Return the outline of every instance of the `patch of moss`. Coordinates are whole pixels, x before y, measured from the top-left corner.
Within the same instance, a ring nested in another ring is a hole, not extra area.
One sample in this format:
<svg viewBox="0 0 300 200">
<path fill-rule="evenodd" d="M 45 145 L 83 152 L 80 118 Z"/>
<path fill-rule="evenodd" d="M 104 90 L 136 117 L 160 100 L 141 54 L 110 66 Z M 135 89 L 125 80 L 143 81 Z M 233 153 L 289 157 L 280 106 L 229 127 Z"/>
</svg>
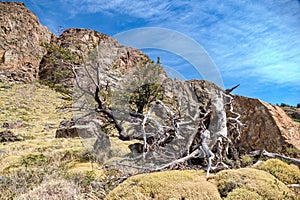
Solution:
<svg viewBox="0 0 300 200">
<path fill-rule="evenodd" d="M 168 199 L 185 199 L 214 200 L 221 199 L 216 186 L 210 182 L 207 181 L 204 171 L 197 171 L 187 170 L 185 171 L 171 171 L 159 172 L 147 174 L 140 174 L 129 178 L 124 182 L 111 191 L 107 197 L 107 199 L 157 199 L 161 200 Z"/>
<path fill-rule="evenodd" d="M 274 176 L 279 180 L 286 184 L 300 184 L 300 171 L 298 167 L 297 166 L 288 164 L 278 159 L 269 159 L 269 160 L 262 162 L 255 166 L 255 168 L 266 171 L 273 175 Z"/>
<path fill-rule="evenodd" d="M 248 190 L 256 193 L 264 199 L 294 199 L 292 192 L 280 181 L 270 174 L 264 171 L 256 169 L 246 168 L 242 168 L 235 170 L 225 170 L 218 173 L 215 178 L 218 189 L 222 197 L 228 197 L 230 193 L 239 188 Z M 233 195 L 238 198 L 237 190 Z"/>
<path fill-rule="evenodd" d="M 231 191 L 225 199 L 226 200 L 263 200 L 263 199 L 260 195 L 253 191 L 243 188 L 236 188 L 238 189 L 234 189 L 232 192 Z"/>
</svg>

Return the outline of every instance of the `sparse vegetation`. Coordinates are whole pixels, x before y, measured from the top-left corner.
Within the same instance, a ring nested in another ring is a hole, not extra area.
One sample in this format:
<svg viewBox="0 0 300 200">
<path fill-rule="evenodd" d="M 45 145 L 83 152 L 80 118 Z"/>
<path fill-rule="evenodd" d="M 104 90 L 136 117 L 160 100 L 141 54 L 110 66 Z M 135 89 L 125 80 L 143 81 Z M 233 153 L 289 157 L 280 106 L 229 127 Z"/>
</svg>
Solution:
<svg viewBox="0 0 300 200">
<path fill-rule="evenodd" d="M 299 150 L 294 147 L 290 146 L 291 147 L 287 147 L 285 150 L 286 154 L 290 157 L 296 158 L 300 158 L 300 150 Z M 299 132 L 300 130 L 300 123 L 299 125 Z"/>
<path fill-rule="evenodd" d="M 159 199 L 174 198 L 221 199 L 220 195 L 227 199 L 246 199 L 285 198 L 291 198 L 291 191 L 282 183 L 299 183 L 299 169 L 294 166 L 288 165 L 280 161 L 267 161 L 258 166 L 259 168 L 268 172 L 257 170 L 247 169 L 219 172 L 214 180 L 207 182 L 203 171 L 170 171 L 133 176 L 116 188 L 121 181 L 122 173 L 117 170 L 101 170 L 101 164 L 95 162 L 90 153 L 83 147 L 79 138 L 68 139 L 60 138 L 54 138 L 56 128 L 63 117 L 71 117 L 71 113 L 64 111 L 63 116 L 58 108 L 71 103 L 64 99 L 61 94 L 54 91 L 49 87 L 38 84 L 16 84 L 0 83 L 0 93 L 1 97 L 0 104 L 0 130 L 6 130 L 1 126 L 6 122 L 13 122 L 22 121 L 22 126 L 12 129 L 13 132 L 24 137 L 24 141 L 1 143 L 0 147 L 5 153 L 0 153 L 0 199 L 35 199 L 42 197 L 49 199 L 61 199 L 64 192 L 64 199 L 103 199 L 111 189 L 115 189 L 108 195 L 108 199 L 128 199 L 133 198 L 143 199 L 150 198 Z M 111 137 L 111 152 L 117 157 L 131 153 L 127 146 L 134 141 L 122 142 L 116 138 Z M 253 159 L 245 154 L 240 161 L 242 166 L 252 165 Z M 295 150 L 291 149 L 286 152 L 294 154 Z M 274 174 L 277 179 L 269 175 Z"/>
<path fill-rule="evenodd" d="M 246 167 L 252 165 L 254 163 L 255 159 L 252 157 L 248 155 L 242 155 L 240 160 L 241 164 L 242 167 Z"/>
<path fill-rule="evenodd" d="M 11 130 L 15 133 L 24 137 L 24 141 L 0 143 L 0 147 L 5 153 L 0 153 L 0 199 L 11 199 L 15 198 L 24 199 L 35 199 L 44 197 L 47 199 L 60 199 L 64 194 L 64 199 L 85 198 L 83 194 L 88 193 L 92 196 L 98 197 L 102 195 L 102 188 L 96 189 L 92 186 L 94 181 L 103 177 L 103 173 L 99 169 L 99 165 L 91 162 L 90 157 L 83 146 L 79 138 L 68 139 L 60 138 L 54 138 L 56 128 L 63 117 L 71 117 L 71 112 L 64 112 L 63 116 L 59 108 L 70 103 L 61 97 L 62 95 L 50 89 L 49 87 L 37 84 L 16 84 L 0 83 L 0 126 L 0 130 L 6 130 L 2 126 L 4 122 L 10 122 L 23 121 L 23 126 Z"/>
<path fill-rule="evenodd" d="M 215 179 L 207 181 L 203 171 L 168 171 L 150 174 L 143 174 L 132 177 L 117 187 L 122 180 L 122 173 L 117 170 L 101 170 L 101 164 L 95 162 L 92 155 L 83 147 L 80 138 L 67 139 L 61 138 L 54 138 L 56 128 L 63 117 L 71 117 L 71 113 L 57 109 L 71 103 L 49 87 L 38 84 L 16 84 L 0 83 L 0 93 L 1 97 L 0 104 L 0 130 L 6 130 L 2 125 L 6 122 L 13 122 L 22 121 L 22 126 L 11 130 L 15 133 L 23 137 L 24 141 L 0 143 L 0 147 L 5 153 L 0 153 L 0 199 L 36 199 L 40 198 L 55 199 L 68 199 L 103 199 L 109 192 L 108 199 L 142 199 L 151 198 L 155 199 L 180 198 L 186 198 L 221 199 L 220 195 L 226 199 L 265 199 L 292 198 L 291 191 L 282 183 L 299 183 L 299 168 L 289 165 L 278 160 L 271 160 L 264 162 L 257 167 L 265 171 L 250 169 L 231 170 L 219 172 Z M 117 138 L 111 137 L 111 152 L 117 157 L 131 153 L 127 146 L 135 141 L 120 142 Z M 247 166 L 253 164 L 253 158 L 245 155 L 240 160 L 242 166 Z M 293 155 L 298 152 L 290 147 L 287 152 Z M 270 175 L 274 175 L 277 179 Z"/>
</svg>

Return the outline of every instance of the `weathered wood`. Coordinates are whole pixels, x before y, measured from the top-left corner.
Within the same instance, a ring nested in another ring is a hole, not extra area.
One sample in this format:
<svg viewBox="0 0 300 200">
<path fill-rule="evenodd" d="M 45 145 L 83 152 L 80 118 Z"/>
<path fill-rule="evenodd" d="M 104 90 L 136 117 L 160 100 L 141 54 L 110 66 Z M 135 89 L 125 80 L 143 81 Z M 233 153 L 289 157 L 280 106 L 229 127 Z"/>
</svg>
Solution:
<svg viewBox="0 0 300 200">
<path fill-rule="evenodd" d="M 173 166 L 177 164 L 185 162 L 191 159 L 192 158 L 194 158 L 199 154 L 200 150 L 198 149 L 194 151 L 190 154 L 186 156 L 179 159 L 175 160 L 171 162 L 156 168 L 152 171 L 158 171 L 162 170 L 171 166 Z"/>
<path fill-rule="evenodd" d="M 233 90 L 240 86 L 240 84 L 237 85 L 231 88 L 225 90 L 226 95 L 227 94 L 230 94 Z"/>
<path fill-rule="evenodd" d="M 265 150 L 257 150 L 255 151 L 251 151 L 249 155 L 254 157 L 255 156 L 261 156 L 261 155 L 271 158 L 279 158 L 287 162 L 289 162 L 299 167 L 300 167 L 300 159 L 292 158 L 276 153 L 272 153 L 268 152 Z"/>
</svg>

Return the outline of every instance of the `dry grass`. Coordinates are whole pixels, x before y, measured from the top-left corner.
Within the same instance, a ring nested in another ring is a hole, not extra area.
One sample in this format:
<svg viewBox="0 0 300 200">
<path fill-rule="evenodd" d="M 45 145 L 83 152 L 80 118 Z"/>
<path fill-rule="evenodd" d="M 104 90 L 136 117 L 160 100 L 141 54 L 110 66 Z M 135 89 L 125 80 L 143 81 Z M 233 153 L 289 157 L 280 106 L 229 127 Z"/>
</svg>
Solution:
<svg viewBox="0 0 300 200">
<path fill-rule="evenodd" d="M 65 200 L 69 200 L 80 199 L 80 189 L 77 185 L 72 182 L 64 180 L 57 179 L 53 179 L 53 180 L 46 181 L 41 184 L 41 185 L 26 193 L 17 198 L 20 200 L 60 200 L 64 199 Z"/>
<path fill-rule="evenodd" d="M 88 192 L 92 197 L 94 193 L 100 192 L 90 186 L 93 181 L 101 177 L 104 173 L 96 170 L 100 166 L 89 163 L 89 157 L 79 138 L 68 139 L 54 138 L 56 129 L 60 121 L 66 118 L 70 118 L 73 113 L 64 111 L 58 108 L 71 103 L 63 99 L 61 94 L 54 91 L 45 86 L 37 84 L 14 84 L 0 83 L 0 127 L 5 122 L 11 122 L 22 121 L 22 127 L 11 130 L 16 134 L 21 136 L 26 139 L 23 141 L 7 143 L 0 143 L 0 149 L 6 153 L 0 153 L 0 199 L 11 199 L 20 197 L 22 199 L 51 199 L 48 195 L 53 195 L 53 199 L 62 199 L 60 195 L 66 194 L 63 199 L 72 199 L 77 196 L 80 199 L 86 199 L 81 195 Z M 70 193 L 75 192 L 73 197 Z M 6 129 L 1 127 L 0 131 Z M 76 180 L 80 177 L 81 181 Z"/>
</svg>

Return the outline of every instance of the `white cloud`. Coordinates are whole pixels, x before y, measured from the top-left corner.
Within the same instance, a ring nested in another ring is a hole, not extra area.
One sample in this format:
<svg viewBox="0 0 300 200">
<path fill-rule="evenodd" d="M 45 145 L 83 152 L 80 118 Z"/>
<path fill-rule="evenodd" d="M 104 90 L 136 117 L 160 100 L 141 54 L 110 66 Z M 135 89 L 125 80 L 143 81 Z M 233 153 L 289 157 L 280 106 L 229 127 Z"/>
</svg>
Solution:
<svg viewBox="0 0 300 200">
<path fill-rule="evenodd" d="M 159 0 L 111 0 L 107 1 L 101 0 L 60 0 L 61 4 L 65 5 L 65 10 L 71 13 L 75 18 L 78 13 L 104 13 L 112 15 L 119 14 L 124 14 L 132 17 L 144 19 L 148 26 L 155 26 L 173 29 L 183 33 L 195 39 L 208 52 L 223 74 L 225 78 L 237 78 L 243 75 L 247 75 L 263 81 L 271 81 L 282 84 L 298 84 L 300 81 L 300 72 L 297 65 L 300 65 L 300 38 L 299 40 L 300 30 L 299 26 L 300 20 L 300 5 L 298 1 L 288 0 L 255 0 L 251 1 L 233 0 L 224 1 L 218 0 L 184 0 L 178 1 L 167 0 L 163 1 Z M 289 71 L 284 69 L 289 68 Z"/>
<path fill-rule="evenodd" d="M 300 86 L 300 79 L 299 74 L 300 76 L 300 71 L 299 64 L 287 63 L 282 63 L 282 64 L 266 66 L 261 68 L 261 69 L 255 71 L 261 78 L 262 76 L 262 81 L 273 82 L 274 82 L 285 85 L 290 85 L 290 84 L 295 86 L 298 87 Z"/>
</svg>

